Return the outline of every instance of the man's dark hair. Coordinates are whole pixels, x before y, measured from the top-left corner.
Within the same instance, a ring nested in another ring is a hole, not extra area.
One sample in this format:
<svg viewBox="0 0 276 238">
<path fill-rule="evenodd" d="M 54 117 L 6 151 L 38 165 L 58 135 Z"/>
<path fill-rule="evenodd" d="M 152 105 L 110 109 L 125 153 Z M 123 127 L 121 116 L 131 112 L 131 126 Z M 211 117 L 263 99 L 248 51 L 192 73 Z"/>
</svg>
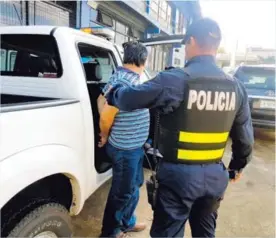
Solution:
<svg viewBox="0 0 276 238">
<path fill-rule="evenodd" d="M 134 64 L 138 67 L 145 65 L 148 55 L 148 52 L 145 46 L 138 42 L 128 42 L 123 44 L 124 52 L 123 63 L 126 64 Z"/>
<path fill-rule="evenodd" d="M 183 41 L 184 44 L 189 42 L 191 37 L 194 37 L 197 43 L 201 48 L 208 49 L 213 49 L 217 48 L 220 44 L 221 40 L 221 31 L 219 26 L 217 22 L 209 18 L 202 18 L 192 23 L 187 29 L 185 37 Z"/>
</svg>

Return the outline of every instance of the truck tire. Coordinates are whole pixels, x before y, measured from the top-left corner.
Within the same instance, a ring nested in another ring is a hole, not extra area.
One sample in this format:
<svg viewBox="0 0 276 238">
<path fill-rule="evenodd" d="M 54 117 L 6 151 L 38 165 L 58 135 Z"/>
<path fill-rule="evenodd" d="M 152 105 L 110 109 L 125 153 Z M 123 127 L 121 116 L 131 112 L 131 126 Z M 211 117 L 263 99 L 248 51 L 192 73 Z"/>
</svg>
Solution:
<svg viewBox="0 0 276 238">
<path fill-rule="evenodd" d="M 8 237 L 35 237 L 39 238 L 48 237 L 52 238 L 57 237 L 72 237 L 72 232 L 71 219 L 66 208 L 59 204 L 55 203 L 49 203 L 41 206 L 35 209 L 25 216 L 15 227 L 9 234 Z"/>
</svg>

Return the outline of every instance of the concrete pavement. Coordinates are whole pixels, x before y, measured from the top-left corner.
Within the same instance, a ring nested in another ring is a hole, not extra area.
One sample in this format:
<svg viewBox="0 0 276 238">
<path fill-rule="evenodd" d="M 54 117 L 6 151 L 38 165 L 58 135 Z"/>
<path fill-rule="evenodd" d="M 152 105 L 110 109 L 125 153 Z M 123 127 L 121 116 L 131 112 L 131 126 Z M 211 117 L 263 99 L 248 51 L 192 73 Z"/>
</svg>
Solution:
<svg viewBox="0 0 276 238">
<path fill-rule="evenodd" d="M 274 135 L 261 134 L 258 130 L 256 134 L 258 137 L 255 142 L 254 151 L 254 159 L 244 172 L 241 180 L 234 184 L 229 184 L 224 200 L 219 211 L 219 216 L 217 230 L 217 237 L 275 237 L 275 141 L 271 139 Z M 101 221 L 110 184 L 110 181 L 105 184 L 94 194 L 88 199 L 80 215 L 73 219 L 75 232 L 75 236 L 80 237 L 95 237 L 99 236 L 101 228 Z M 149 237 L 149 231 L 152 219 L 152 212 L 147 202 L 147 198 L 145 186 L 141 190 L 141 196 L 137 211 L 138 220 L 148 223 L 148 228 L 144 231 L 140 233 L 132 233 L 131 237 Z M 224 161 L 227 166 L 230 157 L 231 145 L 229 142 L 225 155 Z M 190 237 L 190 231 L 187 223 L 185 237 Z M 147 169 L 145 172 L 145 179 L 151 174 Z"/>
</svg>

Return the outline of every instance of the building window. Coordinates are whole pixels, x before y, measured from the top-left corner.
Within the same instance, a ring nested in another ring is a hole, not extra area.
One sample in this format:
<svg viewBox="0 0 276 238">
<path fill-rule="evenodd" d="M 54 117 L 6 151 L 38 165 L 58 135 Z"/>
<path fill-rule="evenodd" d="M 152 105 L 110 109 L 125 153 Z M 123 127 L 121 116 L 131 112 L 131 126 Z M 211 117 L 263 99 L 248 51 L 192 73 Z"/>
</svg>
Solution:
<svg viewBox="0 0 276 238">
<path fill-rule="evenodd" d="M 118 45 L 122 46 L 122 44 L 129 41 L 133 41 L 138 39 L 142 39 L 144 35 L 144 33 L 134 28 L 129 24 L 119 21 L 118 20 L 113 18 L 112 16 L 107 13 L 100 10 L 101 16 L 105 16 L 105 17 L 110 19 L 110 29 L 111 29 L 115 32 L 115 36 L 113 40 L 112 38 L 112 42 Z"/>
<path fill-rule="evenodd" d="M 171 17 L 172 11 L 170 4 L 169 6 L 168 4 L 167 15 L 167 19 L 168 27 L 171 31 L 172 21 Z"/>
<path fill-rule="evenodd" d="M 160 17 L 161 15 L 162 20 L 166 20 L 167 16 L 167 7 L 168 5 L 166 1 L 160 1 L 161 8 L 161 12 Z"/>
<path fill-rule="evenodd" d="M 150 6 L 150 15 L 156 20 L 164 27 L 168 29 L 171 29 L 171 25 L 172 21 L 171 22 L 172 9 L 168 3 L 169 2 L 165 1 L 151 0 L 150 3 L 149 8 Z"/>
<path fill-rule="evenodd" d="M 177 58 L 174 59 L 174 64 L 178 66 L 181 64 L 181 60 Z"/>
<path fill-rule="evenodd" d="M 184 33 L 184 25 L 185 27 L 184 23 L 185 25 L 184 19 L 184 15 L 182 14 L 180 14 L 180 23 L 179 21 L 180 25 L 179 23 L 181 33 Z"/>
<path fill-rule="evenodd" d="M 175 33 L 178 34 L 183 34 L 184 32 L 185 22 L 184 15 L 182 13 L 181 14 L 177 8 L 176 12 L 175 25 Z"/>
<path fill-rule="evenodd" d="M 76 27 L 76 1 L 0 1 L 0 25 L 52 25 Z"/>
<path fill-rule="evenodd" d="M 178 33 L 179 19 L 179 11 L 180 10 L 176 9 L 175 22 L 175 33 L 177 34 Z"/>
<path fill-rule="evenodd" d="M 165 67 L 169 65 L 169 53 L 172 49 L 172 45 L 170 44 L 167 44 L 163 45 L 157 45 L 149 46 L 147 47 L 149 55 L 147 61 L 146 65 L 147 69 L 151 74 L 151 75 L 155 75 L 156 73 L 161 71 L 165 69 Z"/>
<path fill-rule="evenodd" d="M 127 27 L 123 24 L 117 21 L 116 24 L 116 32 L 124 34 L 128 33 L 127 32 Z"/>
<path fill-rule="evenodd" d="M 119 33 L 116 33 L 115 38 L 115 43 L 119 45 L 121 45 L 125 42 L 128 41 L 126 36 L 123 35 Z"/>
<path fill-rule="evenodd" d="M 143 38 L 143 33 L 137 30 L 133 29 L 129 26 L 125 24 L 114 19 L 113 20 L 113 25 L 112 29 L 113 29 L 115 33 L 115 37 L 113 43 L 120 45 L 124 44 L 123 43 L 137 39 Z"/>
<path fill-rule="evenodd" d="M 113 27 L 114 27 L 114 23 L 113 19 L 109 16 L 105 14 L 100 11 L 98 11 L 98 13 L 95 11 L 91 9 L 90 14 L 90 18 L 92 22 L 94 18 L 97 22 L 101 23 L 106 26 Z"/>
<path fill-rule="evenodd" d="M 153 14 L 153 17 L 154 15 L 157 21 L 158 18 L 159 5 L 159 1 L 157 0 L 152 0 L 150 3 L 150 8 Z"/>
</svg>

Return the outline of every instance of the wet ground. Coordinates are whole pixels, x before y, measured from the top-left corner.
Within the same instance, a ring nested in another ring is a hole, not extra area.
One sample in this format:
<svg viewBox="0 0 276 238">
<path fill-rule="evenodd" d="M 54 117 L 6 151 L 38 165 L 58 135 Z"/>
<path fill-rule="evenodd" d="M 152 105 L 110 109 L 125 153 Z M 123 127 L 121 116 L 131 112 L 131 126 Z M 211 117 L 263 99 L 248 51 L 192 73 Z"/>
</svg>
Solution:
<svg viewBox="0 0 276 238">
<path fill-rule="evenodd" d="M 272 131 L 256 130 L 255 134 L 254 157 L 250 165 L 246 168 L 240 181 L 229 185 L 223 202 L 219 211 L 219 216 L 217 230 L 217 237 L 275 237 L 275 139 L 275 135 Z M 101 227 L 101 221 L 104 209 L 106 199 L 110 184 L 110 181 L 105 184 L 95 193 L 88 199 L 81 213 L 73 219 L 76 237 L 95 237 L 99 236 Z M 138 220 L 148 224 L 148 228 L 142 233 L 131 234 L 132 237 L 149 237 L 149 231 L 152 219 L 152 212 L 147 202 L 146 191 L 144 186 L 141 191 L 141 196 L 137 211 Z M 227 165 L 231 155 L 230 150 L 231 146 L 229 142 L 224 160 Z M 190 231 L 187 223 L 186 233 L 186 237 L 190 237 Z M 145 171 L 145 177 L 149 176 L 149 171 Z"/>
</svg>

